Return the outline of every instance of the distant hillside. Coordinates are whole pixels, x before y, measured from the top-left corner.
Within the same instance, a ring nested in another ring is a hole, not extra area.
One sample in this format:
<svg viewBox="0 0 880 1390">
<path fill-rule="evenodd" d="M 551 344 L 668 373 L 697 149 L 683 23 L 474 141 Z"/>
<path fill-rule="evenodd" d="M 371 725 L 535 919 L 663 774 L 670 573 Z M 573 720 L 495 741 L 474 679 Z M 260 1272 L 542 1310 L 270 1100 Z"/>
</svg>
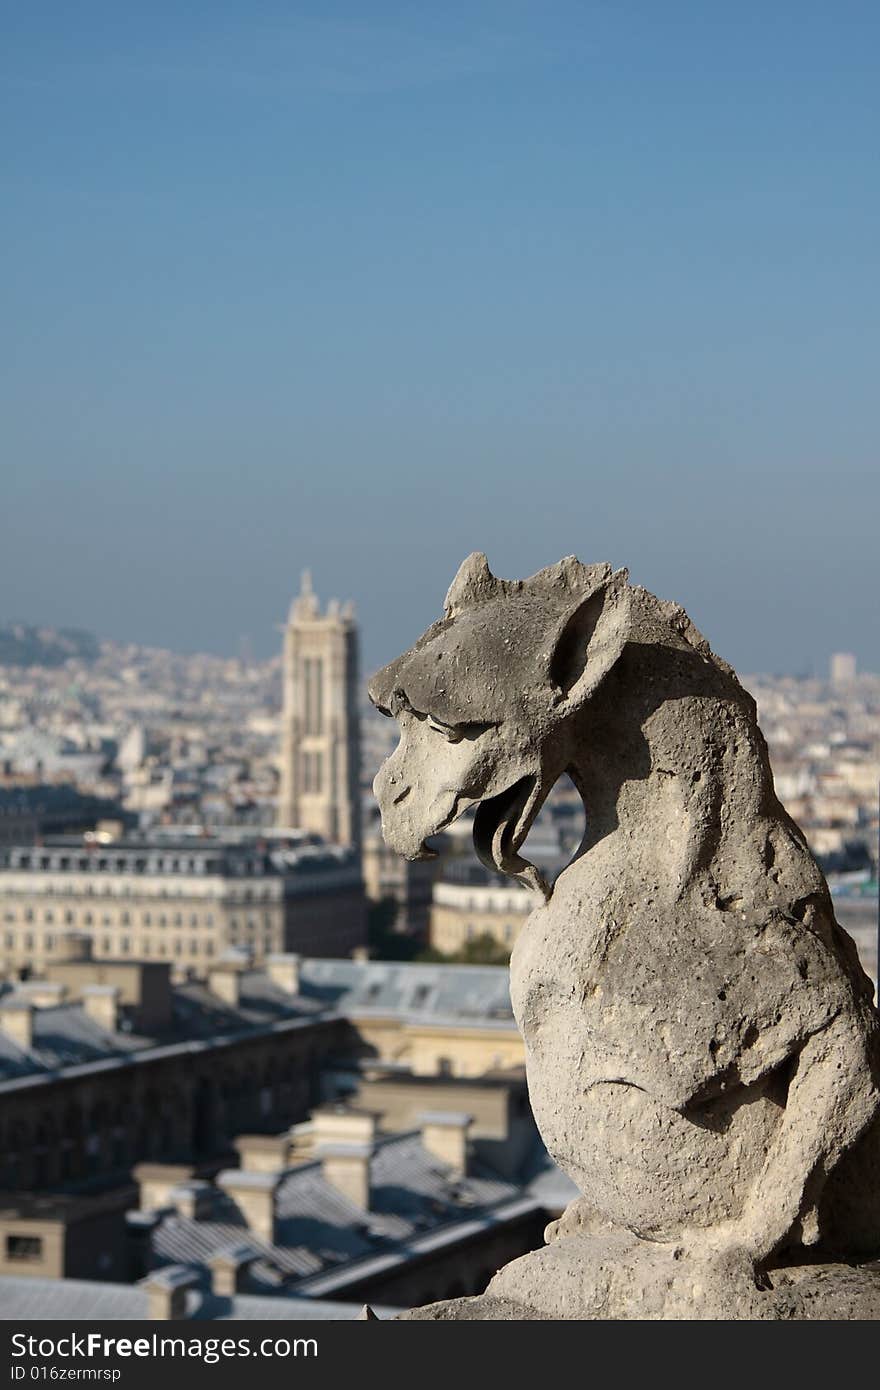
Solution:
<svg viewBox="0 0 880 1390">
<path fill-rule="evenodd" d="M 99 641 L 90 633 L 76 629 L 57 629 L 46 627 L 35 627 L 17 623 L 0 624 L 0 665 L 27 667 L 35 666 L 58 667 L 72 657 L 88 662 L 94 661 L 99 653 Z"/>
</svg>

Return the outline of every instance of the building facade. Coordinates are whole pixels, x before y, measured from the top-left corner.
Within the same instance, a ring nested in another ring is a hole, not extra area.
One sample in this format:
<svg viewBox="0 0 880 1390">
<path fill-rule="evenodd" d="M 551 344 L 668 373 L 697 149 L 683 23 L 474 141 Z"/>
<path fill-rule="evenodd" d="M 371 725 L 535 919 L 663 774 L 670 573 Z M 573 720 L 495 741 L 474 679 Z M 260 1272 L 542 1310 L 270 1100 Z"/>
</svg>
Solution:
<svg viewBox="0 0 880 1390">
<path fill-rule="evenodd" d="M 270 974 L 219 966 L 206 981 L 171 986 L 168 966 L 149 965 L 135 971 L 120 962 L 95 969 L 103 984 L 90 984 L 72 968 L 54 970 L 52 980 L 6 988 L 0 995 L 0 1193 L 78 1192 L 128 1183 L 134 1162 L 197 1164 L 230 1152 L 234 1137 L 243 1131 L 273 1130 L 304 1118 L 318 1097 L 320 1068 L 347 1045 L 348 1024 L 331 1011 L 310 1008 L 271 977 L 286 979 L 287 957 L 269 963 Z"/>
<path fill-rule="evenodd" d="M 341 606 L 333 599 L 323 614 L 306 571 L 299 596 L 293 600 L 284 634 L 281 754 L 278 826 L 315 832 L 329 842 L 358 849 L 360 845 L 360 750 L 358 700 L 358 637 L 351 604 Z"/>
<path fill-rule="evenodd" d="M 315 842 L 315 837 L 244 837 L 229 833 L 177 835 L 156 832 L 103 842 L 99 837 L 47 837 L 41 844 L 8 849 L 0 866 L 0 968 L 9 973 L 40 972 L 48 963 L 70 956 L 72 936 L 90 939 L 92 959 L 169 960 L 179 973 L 202 972 L 229 948 L 245 948 L 257 962 L 273 952 L 297 951 L 320 956 L 345 956 L 364 943 L 365 903 L 359 863 L 354 850 Z"/>
</svg>

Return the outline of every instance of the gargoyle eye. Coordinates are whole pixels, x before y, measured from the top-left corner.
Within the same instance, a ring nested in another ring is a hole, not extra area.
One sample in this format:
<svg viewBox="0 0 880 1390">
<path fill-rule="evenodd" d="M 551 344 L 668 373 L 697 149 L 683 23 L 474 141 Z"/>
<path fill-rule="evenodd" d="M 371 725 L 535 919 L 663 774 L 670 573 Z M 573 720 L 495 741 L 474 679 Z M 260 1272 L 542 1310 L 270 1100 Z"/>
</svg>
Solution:
<svg viewBox="0 0 880 1390">
<path fill-rule="evenodd" d="M 446 738 L 447 742 L 457 742 L 461 740 L 462 734 L 457 727 L 446 724 L 439 720 L 434 716 L 429 714 L 427 717 L 428 726 L 434 731 L 439 733 Z"/>
</svg>

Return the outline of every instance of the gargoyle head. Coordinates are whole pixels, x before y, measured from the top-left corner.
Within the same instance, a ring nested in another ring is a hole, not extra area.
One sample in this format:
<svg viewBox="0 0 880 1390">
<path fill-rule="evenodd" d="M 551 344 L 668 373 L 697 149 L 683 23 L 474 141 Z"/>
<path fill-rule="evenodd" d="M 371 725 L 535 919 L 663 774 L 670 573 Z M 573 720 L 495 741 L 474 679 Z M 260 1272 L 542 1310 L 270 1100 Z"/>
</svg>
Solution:
<svg viewBox="0 0 880 1390">
<path fill-rule="evenodd" d="M 626 571 L 613 572 L 608 564 L 585 566 L 571 556 L 521 582 L 495 579 L 484 555 L 475 552 L 463 562 L 446 597 L 443 619 L 431 625 L 410 650 L 380 671 L 370 684 L 369 697 L 381 712 L 398 719 L 401 742 L 373 781 L 387 844 L 409 859 L 431 857 L 424 842 L 475 805 L 474 842 L 479 857 L 487 865 L 550 894 L 538 871 L 518 853 L 550 789 L 570 764 L 577 717 L 621 654 L 629 629 L 629 593 Z"/>
</svg>

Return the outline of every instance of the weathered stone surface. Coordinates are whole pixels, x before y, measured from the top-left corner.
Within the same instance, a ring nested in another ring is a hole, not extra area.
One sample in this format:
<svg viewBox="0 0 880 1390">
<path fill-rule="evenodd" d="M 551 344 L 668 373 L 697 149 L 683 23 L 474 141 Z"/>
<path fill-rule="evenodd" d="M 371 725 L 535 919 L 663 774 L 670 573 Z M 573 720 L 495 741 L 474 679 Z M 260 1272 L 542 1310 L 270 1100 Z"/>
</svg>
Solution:
<svg viewBox="0 0 880 1390">
<path fill-rule="evenodd" d="M 503 1269 L 490 1286 L 490 1296 L 549 1317 L 840 1316 L 796 1311 L 835 1298 L 875 1299 L 876 1275 L 865 1271 L 820 1277 L 807 1260 L 865 1258 L 880 1252 L 880 1043 L 871 987 L 850 939 L 835 921 L 827 886 L 801 834 L 777 800 L 753 700 L 680 609 L 628 584 L 626 572 L 566 559 L 526 581 L 497 581 L 482 555 L 468 558 L 448 593 L 444 618 L 373 680 L 370 697 L 400 723 L 401 743 L 375 779 L 386 840 L 408 858 L 423 857 L 427 838 L 473 806 L 475 849 L 485 863 L 542 890 L 545 899 L 528 920 L 511 957 L 511 994 L 525 1045 L 532 1107 L 548 1149 L 584 1194 L 548 1231 L 549 1246 Z M 568 772 L 584 799 L 588 827 L 579 855 L 551 888 L 520 852 L 533 819 L 562 773 Z M 789 1263 L 789 1282 L 766 1286 L 764 1270 Z"/>
<path fill-rule="evenodd" d="M 880 1263 L 852 1266 L 839 1263 L 793 1266 L 757 1274 L 742 1252 L 716 1252 L 708 1257 L 683 1253 L 675 1245 L 650 1244 L 633 1237 L 628 1243 L 620 1237 L 598 1242 L 576 1236 L 513 1262 L 498 1274 L 483 1296 L 439 1302 L 397 1316 L 410 1320 L 880 1320 Z"/>
</svg>

